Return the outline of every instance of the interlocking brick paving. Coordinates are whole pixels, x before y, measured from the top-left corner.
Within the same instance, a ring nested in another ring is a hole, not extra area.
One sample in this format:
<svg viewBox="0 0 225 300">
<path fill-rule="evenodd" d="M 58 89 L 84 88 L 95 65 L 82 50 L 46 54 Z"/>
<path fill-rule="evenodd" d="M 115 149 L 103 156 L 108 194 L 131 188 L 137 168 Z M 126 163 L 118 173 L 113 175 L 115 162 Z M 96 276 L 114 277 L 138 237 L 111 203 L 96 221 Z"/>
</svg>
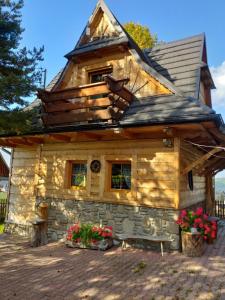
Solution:
<svg viewBox="0 0 225 300">
<path fill-rule="evenodd" d="M 30 248 L 28 243 L 25 239 L 4 235 L 0 236 L 0 299 L 18 300 L 47 300 L 52 299 L 56 300 L 91 299 L 102 300 L 135 299 L 152 300 L 169 299 L 180 300 L 225 299 L 225 228 L 221 227 L 217 242 L 212 245 L 207 245 L 205 254 L 199 258 L 188 258 L 179 253 L 165 253 L 165 257 L 161 257 L 160 253 L 137 249 L 128 249 L 114 248 L 104 252 L 66 248 L 63 244 L 54 243 L 38 248 Z"/>
</svg>

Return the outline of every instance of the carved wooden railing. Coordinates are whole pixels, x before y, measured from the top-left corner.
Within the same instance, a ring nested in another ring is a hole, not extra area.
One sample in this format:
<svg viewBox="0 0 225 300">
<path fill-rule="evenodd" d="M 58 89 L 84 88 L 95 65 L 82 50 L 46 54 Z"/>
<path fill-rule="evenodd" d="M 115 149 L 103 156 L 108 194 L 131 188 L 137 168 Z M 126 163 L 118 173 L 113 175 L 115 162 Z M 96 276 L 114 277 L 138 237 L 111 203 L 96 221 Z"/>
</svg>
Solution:
<svg viewBox="0 0 225 300">
<path fill-rule="evenodd" d="M 133 94 L 124 86 L 128 81 L 129 79 L 116 80 L 110 76 L 106 76 L 103 82 L 85 85 L 83 86 L 50 92 L 45 90 L 38 90 L 38 96 L 42 101 L 43 110 L 42 119 L 45 126 L 56 126 L 76 123 L 89 122 L 113 122 L 118 121 L 129 106 L 133 99 Z M 94 96 L 99 96 L 99 98 L 92 97 Z"/>
</svg>

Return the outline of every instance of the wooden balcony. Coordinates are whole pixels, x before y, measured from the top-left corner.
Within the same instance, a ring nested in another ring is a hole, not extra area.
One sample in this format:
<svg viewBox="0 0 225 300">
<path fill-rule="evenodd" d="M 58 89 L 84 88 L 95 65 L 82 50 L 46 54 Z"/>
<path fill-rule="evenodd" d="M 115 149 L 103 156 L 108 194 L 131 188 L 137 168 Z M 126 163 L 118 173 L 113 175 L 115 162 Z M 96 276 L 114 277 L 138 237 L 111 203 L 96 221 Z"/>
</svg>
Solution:
<svg viewBox="0 0 225 300">
<path fill-rule="evenodd" d="M 124 85 L 130 80 L 128 79 L 117 80 L 110 76 L 106 76 L 103 82 L 95 83 L 73 88 L 50 92 L 45 90 L 38 90 L 38 96 L 42 101 L 43 111 L 42 118 L 43 122 L 46 127 L 62 126 L 80 123 L 107 122 L 115 122 L 119 120 L 132 101 L 134 96 Z"/>
</svg>

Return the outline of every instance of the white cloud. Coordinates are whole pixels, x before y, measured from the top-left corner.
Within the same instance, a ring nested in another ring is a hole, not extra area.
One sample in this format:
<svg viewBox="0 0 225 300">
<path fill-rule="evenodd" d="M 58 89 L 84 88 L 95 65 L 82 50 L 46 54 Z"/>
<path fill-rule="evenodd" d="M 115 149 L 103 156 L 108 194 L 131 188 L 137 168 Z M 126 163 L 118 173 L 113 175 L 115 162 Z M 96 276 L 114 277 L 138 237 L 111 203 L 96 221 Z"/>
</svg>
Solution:
<svg viewBox="0 0 225 300">
<path fill-rule="evenodd" d="M 214 82 L 216 86 L 216 90 L 212 90 L 212 100 L 213 106 L 219 106 L 225 108 L 225 60 L 222 64 L 217 67 L 212 67 L 210 68 Z"/>
</svg>

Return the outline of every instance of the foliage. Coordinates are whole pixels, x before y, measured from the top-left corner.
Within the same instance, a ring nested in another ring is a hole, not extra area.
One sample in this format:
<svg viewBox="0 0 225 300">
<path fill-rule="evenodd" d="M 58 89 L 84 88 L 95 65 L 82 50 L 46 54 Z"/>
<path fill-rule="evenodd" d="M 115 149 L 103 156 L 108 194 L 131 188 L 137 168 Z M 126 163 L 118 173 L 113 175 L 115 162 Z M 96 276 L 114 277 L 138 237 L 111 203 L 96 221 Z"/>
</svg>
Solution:
<svg viewBox="0 0 225 300">
<path fill-rule="evenodd" d="M 141 49 L 150 48 L 151 48 L 156 44 L 157 40 L 157 35 L 152 34 L 147 26 L 144 26 L 138 23 L 130 22 L 124 24 L 124 28 L 133 39 L 138 45 Z"/>
<path fill-rule="evenodd" d="M 91 224 L 75 224 L 69 228 L 67 232 L 67 240 L 77 242 L 75 243 L 80 243 L 86 246 L 88 246 L 92 243 L 94 244 L 98 241 L 103 239 L 107 237 L 112 237 L 112 227 L 110 226 L 99 227 Z"/>
<path fill-rule="evenodd" d="M 196 211 L 186 210 L 182 210 L 176 223 L 181 227 L 182 231 L 187 232 L 192 232 L 192 228 L 193 228 L 203 236 L 205 240 L 210 239 L 215 239 L 216 237 L 217 225 L 215 221 L 210 221 L 208 215 L 203 213 L 203 209 L 201 207 L 196 209 Z"/>
<path fill-rule="evenodd" d="M 4 224 L 2 223 L 0 223 L 0 233 L 1 235 L 4 231 Z"/>
<path fill-rule="evenodd" d="M 5 202 L 7 199 L 7 193 L 5 192 L 0 192 L 0 203 Z"/>
<path fill-rule="evenodd" d="M 14 109 L 13 111 L 1 111 L 0 109 L 0 134 L 18 134 L 28 132 L 33 128 L 32 125 L 34 117 L 36 117 L 36 114 L 34 110 L 27 111 L 23 111 L 18 109 Z"/>
<path fill-rule="evenodd" d="M 23 122 L 27 116 L 26 113 L 18 112 L 18 108 L 20 108 L 27 104 L 25 98 L 30 96 L 37 90 L 37 85 L 40 80 L 41 73 L 38 69 L 38 63 L 42 60 L 43 46 L 39 49 L 34 47 L 33 50 L 29 50 L 25 47 L 20 47 L 21 35 L 24 30 L 21 26 L 21 10 L 23 6 L 23 0 L 19 0 L 15 1 L 11 0 L 0 0 L 0 112 L 10 111 L 10 114 L 5 116 L 3 113 L 0 119 L 1 121 L 0 127 L 12 127 L 13 130 L 17 131 L 22 122 L 22 130 L 27 122 Z M 17 109 L 14 114 L 11 110 Z"/>
</svg>

